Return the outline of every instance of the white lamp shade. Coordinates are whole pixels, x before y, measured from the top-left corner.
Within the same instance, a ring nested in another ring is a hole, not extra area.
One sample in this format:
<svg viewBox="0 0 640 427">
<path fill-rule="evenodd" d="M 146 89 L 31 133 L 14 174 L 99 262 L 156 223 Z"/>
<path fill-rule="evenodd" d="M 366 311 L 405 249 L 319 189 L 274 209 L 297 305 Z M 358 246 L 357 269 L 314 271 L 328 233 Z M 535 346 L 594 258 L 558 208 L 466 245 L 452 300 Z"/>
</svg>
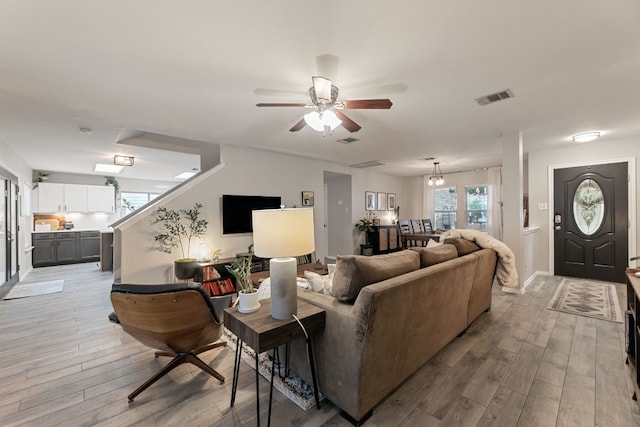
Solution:
<svg viewBox="0 0 640 427">
<path fill-rule="evenodd" d="M 307 125 L 311 127 L 313 129 L 317 131 L 323 131 L 324 129 L 324 125 L 322 121 L 318 112 L 317 111 L 313 111 L 303 116 Z"/>
<path fill-rule="evenodd" d="M 330 110 L 325 110 L 327 111 L 324 111 L 322 120 L 324 124 L 324 125 L 329 126 L 332 131 L 337 127 L 342 124 L 342 120 L 339 119 L 334 111 Z"/>
<path fill-rule="evenodd" d="M 330 110 L 326 110 L 320 114 L 318 111 L 313 111 L 303 116 L 307 125 L 313 129 L 320 132 L 324 131 L 324 127 L 328 126 L 332 132 L 334 129 L 342 124 L 342 120 L 339 119 L 334 111 Z"/>
<path fill-rule="evenodd" d="M 252 214 L 254 251 L 256 256 L 264 258 L 293 257 L 309 254 L 315 250 L 314 231 L 313 209 L 270 209 L 268 210 L 254 210 Z"/>
</svg>

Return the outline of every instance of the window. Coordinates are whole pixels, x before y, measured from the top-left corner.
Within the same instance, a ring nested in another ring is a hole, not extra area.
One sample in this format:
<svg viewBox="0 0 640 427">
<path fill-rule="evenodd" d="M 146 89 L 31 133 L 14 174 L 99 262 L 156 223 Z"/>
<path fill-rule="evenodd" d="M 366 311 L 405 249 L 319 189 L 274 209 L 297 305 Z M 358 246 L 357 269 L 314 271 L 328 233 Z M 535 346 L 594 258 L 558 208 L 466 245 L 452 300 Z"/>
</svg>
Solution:
<svg viewBox="0 0 640 427">
<path fill-rule="evenodd" d="M 121 206 L 125 207 L 128 213 L 133 211 L 139 208 L 155 198 L 160 195 L 153 193 L 129 192 L 121 192 Z"/>
<path fill-rule="evenodd" d="M 466 228 L 479 230 L 487 233 L 488 192 L 488 185 L 484 184 L 480 185 L 471 185 L 465 186 L 466 204 L 467 221 Z"/>
<path fill-rule="evenodd" d="M 436 229 L 442 229 L 447 230 L 456 228 L 457 210 L 457 192 L 456 187 L 450 187 L 448 188 L 439 188 L 435 189 L 434 212 L 434 222 L 433 227 Z"/>
</svg>

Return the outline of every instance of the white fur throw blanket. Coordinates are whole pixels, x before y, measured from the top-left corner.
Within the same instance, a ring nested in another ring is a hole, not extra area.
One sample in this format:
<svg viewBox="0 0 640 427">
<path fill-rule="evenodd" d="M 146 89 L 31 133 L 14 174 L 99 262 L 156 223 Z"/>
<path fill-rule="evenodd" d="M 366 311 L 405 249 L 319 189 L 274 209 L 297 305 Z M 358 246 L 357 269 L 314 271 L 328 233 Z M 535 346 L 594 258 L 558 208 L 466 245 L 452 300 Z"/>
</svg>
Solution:
<svg viewBox="0 0 640 427">
<path fill-rule="evenodd" d="M 515 256 L 511 249 L 501 241 L 478 230 L 466 229 L 454 229 L 445 231 L 440 238 L 441 242 L 450 237 L 460 237 L 474 242 L 482 248 L 492 249 L 496 251 L 498 259 L 498 264 L 496 270 L 496 277 L 500 286 L 513 287 L 518 287 L 518 275 L 515 264 Z"/>
</svg>

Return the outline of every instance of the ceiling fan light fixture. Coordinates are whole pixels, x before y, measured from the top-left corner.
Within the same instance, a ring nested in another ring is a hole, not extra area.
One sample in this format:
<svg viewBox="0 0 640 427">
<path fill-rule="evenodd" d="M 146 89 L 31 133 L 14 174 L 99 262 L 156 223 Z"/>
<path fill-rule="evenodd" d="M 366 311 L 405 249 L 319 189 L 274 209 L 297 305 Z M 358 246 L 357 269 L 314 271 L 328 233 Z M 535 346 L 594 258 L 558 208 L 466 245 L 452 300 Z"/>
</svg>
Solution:
<svg viewBox="0 0 640 427">
<path fill-rule="evenodd" d="M 332 101 L 332 87 L 331 80 L 321 76 L 312 76 L 313 87 L 314 87 L 317 100 L 320 103 L 330 104 Z"/>
<path fill-rule="evenodd" d="M 333 131 L 334 129 L 342 124 L 342 120 L 340 120 L 334 112 L 330 110 L 327 110 L 321 113 L 317 111 L 313 111 L 303 116 L 307 125 L 313 129 L 320 132 L 324 132 L 325 126 L 329 127 L 330 131 Z"/>
<path fill-rule="evenodd" d="M 307 125 L 311 127 L 313 129 L 320 132 L 324 131 L 324 125 L 321 118 L 320 119 L 320 115 L 317 111 L 313 111 L 309 113 L 304 115 L 304 119 Z"/>
<path fill-rule="evenodd" d="M 336 127 L 341 126 L 342 122 L 343 121 L 339 119 L 334 111 L 330 110 L 327 110 L 323 112 L 322 117 L 322 121 L 325 126 L 329 126 L 332 132 Z"/>
</svg>

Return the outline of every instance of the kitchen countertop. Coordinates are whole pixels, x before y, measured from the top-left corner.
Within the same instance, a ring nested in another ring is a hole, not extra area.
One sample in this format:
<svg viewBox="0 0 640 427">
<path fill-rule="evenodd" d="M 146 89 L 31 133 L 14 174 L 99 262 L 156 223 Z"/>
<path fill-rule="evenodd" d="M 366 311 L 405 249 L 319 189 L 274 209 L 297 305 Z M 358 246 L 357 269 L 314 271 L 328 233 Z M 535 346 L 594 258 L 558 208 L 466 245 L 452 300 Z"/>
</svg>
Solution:
<svg viewBox="0 0 640 427">
<path fill-rule="evenodd" d="M 92 231 L 109 232 L 108 230 L 90 229 L 83 229 L 73 228 L 75 229 L 67 230 L 47 230 L 35 231 L 31 231 L 32 234 L 51 233 L 62 233 L 77 232 Z"/>
</svg>

